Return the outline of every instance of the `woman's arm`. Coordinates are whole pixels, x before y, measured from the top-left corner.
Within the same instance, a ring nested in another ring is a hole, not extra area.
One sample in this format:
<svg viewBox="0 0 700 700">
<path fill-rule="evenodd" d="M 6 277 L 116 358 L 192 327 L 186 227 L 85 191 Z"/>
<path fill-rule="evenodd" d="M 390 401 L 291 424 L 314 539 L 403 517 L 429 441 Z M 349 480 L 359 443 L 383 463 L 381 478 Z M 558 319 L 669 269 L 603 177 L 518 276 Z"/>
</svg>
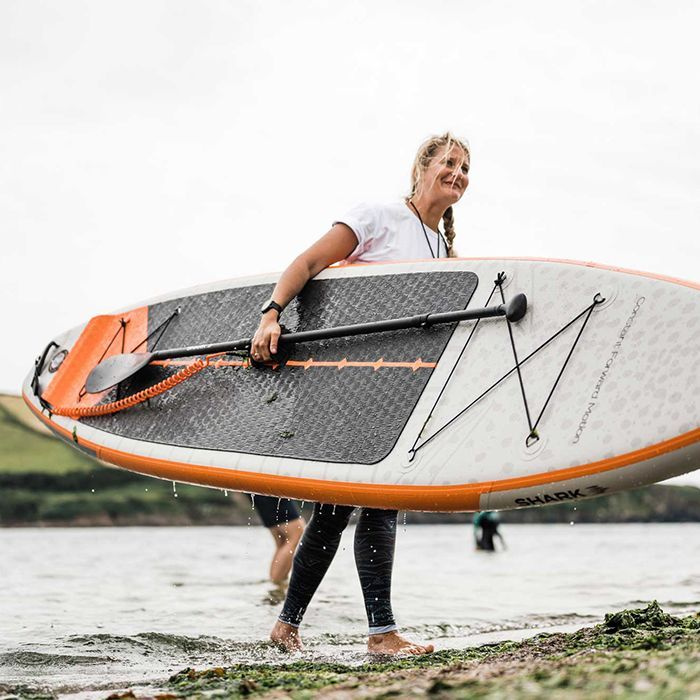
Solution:
<svg viewBox="0 0 700 700">
<path fill-rule="evenodd" d="M 274 289 L 272 299 L 284 308 L 302 289 L 309 280 L 330 265 L 349 256 L 358 244 L 357 238 L 351 228 L 344 224 L 338 222 L 326 234 L 300 255 L 285 269 Z M 277 351 L 280 332 L 277 310 L 271 309 L 263 315 L 251 345 L 251 353 L 255 360 L 268 362 Z"/>
</svg>

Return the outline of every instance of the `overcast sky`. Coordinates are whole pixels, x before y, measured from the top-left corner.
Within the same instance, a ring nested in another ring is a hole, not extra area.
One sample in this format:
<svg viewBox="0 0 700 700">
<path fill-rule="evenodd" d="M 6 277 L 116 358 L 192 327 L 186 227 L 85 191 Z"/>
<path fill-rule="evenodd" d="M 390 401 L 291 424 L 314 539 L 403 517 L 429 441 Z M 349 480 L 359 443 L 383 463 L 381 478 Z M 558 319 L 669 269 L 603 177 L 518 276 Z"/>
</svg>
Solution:
<svg viewBox="0 0 700 700">
<path fill-rule="evenodd" d="M 392 199 L 405 194 L 414 150 L 426 136 L 449 128 L 472 145 L 471 186 L 456 210 L 457 248 L 461 255 L 523 255 L 584 259 L 698 280 L 700 276 L 700 92 L 698 86 L 700 2 L 607 2 L 424 0 L 301 1 L 267 0 L 198 1 L 0 0 L 0 185 L 2 354 L 0 391 L 16 393 L 34 358 L 52 335 L 96 315 L 171 290 L 221 278 L 281 269 L 355 201 Z"/>
</svg>

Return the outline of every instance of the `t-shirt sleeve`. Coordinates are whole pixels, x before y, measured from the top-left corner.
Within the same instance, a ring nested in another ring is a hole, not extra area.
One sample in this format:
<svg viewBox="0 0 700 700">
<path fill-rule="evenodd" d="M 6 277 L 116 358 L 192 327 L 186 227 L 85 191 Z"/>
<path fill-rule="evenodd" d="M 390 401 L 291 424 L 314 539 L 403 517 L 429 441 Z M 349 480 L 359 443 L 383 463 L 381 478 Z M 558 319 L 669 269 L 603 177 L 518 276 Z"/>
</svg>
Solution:
<svg viewBox="0 0 700 700">
<path fill-rule="evenodd" d="M 342 223 L 348 226 L 354 232 L 358 242 L 356 247 L 346 260 L 347 262 L 351 262 L 361 256 L 371 246 L 373 238 L 377 233 L 379 229 L 379 215 L 380 211 L 378 206 L 366 203 L 362 203 L 353 207 L 341 217 L 334 221 L 334 225 L 337 223 Z"/>
</svg>

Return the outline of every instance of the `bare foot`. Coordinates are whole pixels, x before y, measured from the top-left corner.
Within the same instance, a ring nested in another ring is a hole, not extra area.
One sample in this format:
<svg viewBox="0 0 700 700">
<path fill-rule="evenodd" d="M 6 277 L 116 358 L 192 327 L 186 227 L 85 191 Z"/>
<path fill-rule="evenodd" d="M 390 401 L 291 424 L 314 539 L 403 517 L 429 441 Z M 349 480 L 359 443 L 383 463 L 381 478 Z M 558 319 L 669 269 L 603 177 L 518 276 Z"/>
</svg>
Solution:
<svg viewBox="0 0 700 700">
<path fill-rule="evenodd" d="M 434 651 L 434 646 L 430 644 L 424 645 L 418 644 L 407 639 L 398 634 L 395 630 L 389 633 L 370 635 L 368 639 L 368 653 L 373 654 L 396 655 L 416 655 L 430 653 Z"/>
<path fill-rule="evenodd" d="M 299 633 L 298 628 L 278 620 L 275 624 L 270 634 L 270 639 L 274 644 L 282 649 L 291 652 L 300 651 L 304 648 Z"/>
</svg>

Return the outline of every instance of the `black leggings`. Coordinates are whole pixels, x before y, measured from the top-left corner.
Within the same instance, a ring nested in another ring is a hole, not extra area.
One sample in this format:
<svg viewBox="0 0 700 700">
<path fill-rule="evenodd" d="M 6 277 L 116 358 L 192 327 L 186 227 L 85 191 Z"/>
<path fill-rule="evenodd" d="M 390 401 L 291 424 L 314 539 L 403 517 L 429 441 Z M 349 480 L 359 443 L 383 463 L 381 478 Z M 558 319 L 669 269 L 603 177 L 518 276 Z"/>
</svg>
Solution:
<svg viewBox="0 0 700 700">
<path fill-rule="evenodd" d="M 397 511 L 362 508 L 355 533 L 354 548 L 355 558 L 371 635 L 396 630 L 391 604 L 391 582 L 396 535 Z M 338 548 L 342 532 L 347 525 L 354 508 L 350 506 L 337 506 L 317 503 L 295 554 L 290 582 L 284 607 L 279 618 L 282 622 L 298 627 L 314 594 L 325 574 Z"/>
</svg>

